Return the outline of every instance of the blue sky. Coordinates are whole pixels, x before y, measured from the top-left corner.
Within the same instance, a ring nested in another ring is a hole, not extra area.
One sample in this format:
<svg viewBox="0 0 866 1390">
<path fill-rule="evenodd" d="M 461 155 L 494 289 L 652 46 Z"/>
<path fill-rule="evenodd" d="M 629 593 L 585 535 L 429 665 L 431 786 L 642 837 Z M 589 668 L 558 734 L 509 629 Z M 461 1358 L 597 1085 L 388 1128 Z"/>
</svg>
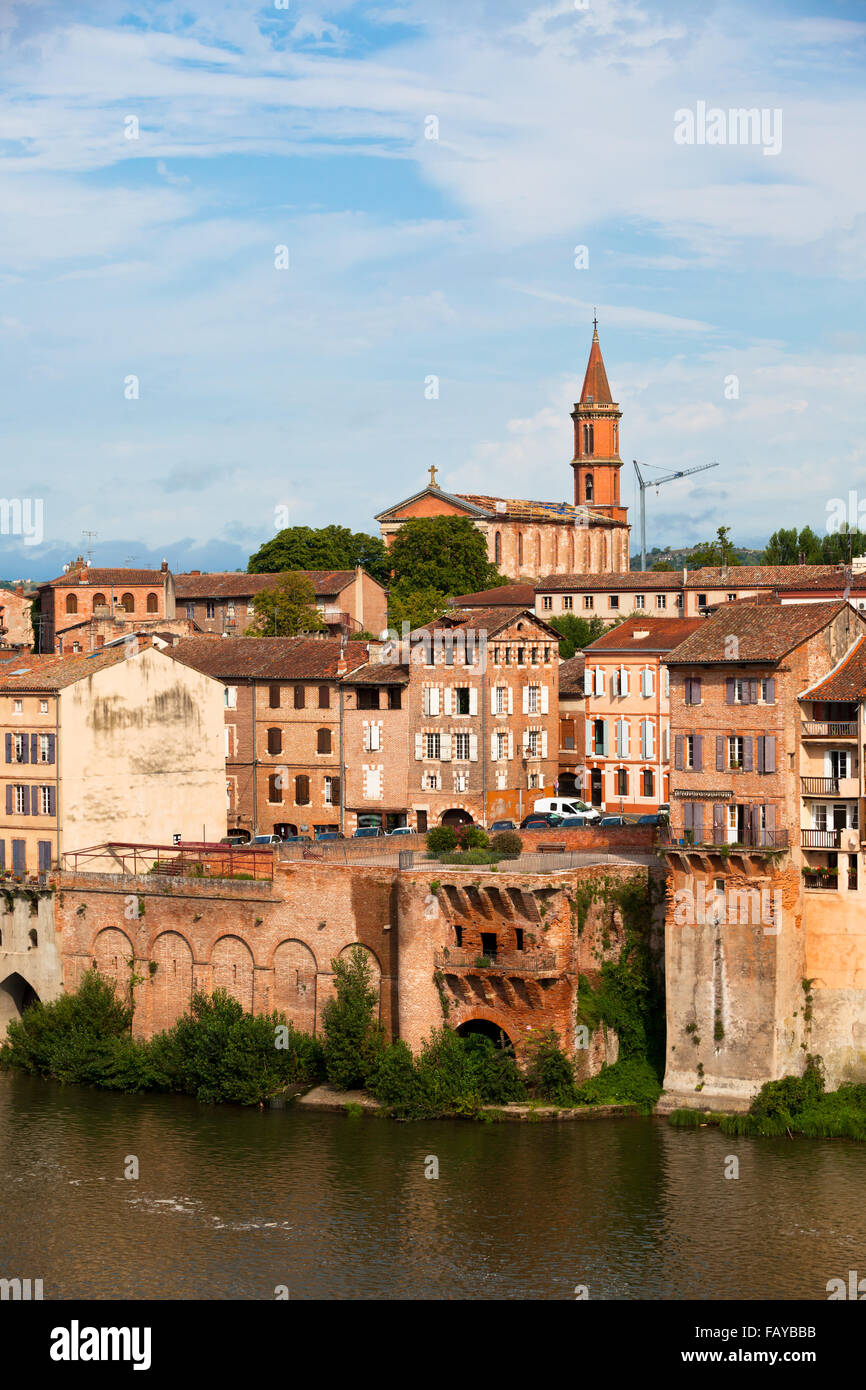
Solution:
<svg viewBox="0 0 866 1390">
<path fill-rule="evenodd" d="M 866 16 L 860 0 L 747 6 L 620 0 L 435 1 L 270 4 L 35 4 L 0 11 L 0 408 L 7 496 L 44 498 L 44 544 L 0 534 L 2 576 L 51 577 L 94 530 L 97 563 L 168 559 L 173 568 L 241 568 L 287 508 L 290 523 L 375 530 L 374 513 L 420 487 L 432 462 L 446 488 L 564 501 L 572 496 L 570 409 L 580 390 L 595 304 L 611 386 L 622 407 L 623 497 L 633 507 L 632 458 L 673 470 L 719 459 L 720 468 L 648 495 L 648 542 L 687 545 L 728 524 L 739 543 L 760 544 L 777 525 L 823 525 L 829 502 L 861 487 L 863 460 L 866 98 L 863 93 Z M 781 110 L 781 152 L 767 156 L 760 145 L 677 145 L 674 113 L 698 105 Z M 275 246 L 289 247 L 289 269 L 275 269 Z M 589 268 L 574 268 L 575 246 L 588 247 Z M 425 378 L 439 377 L 439 399 L 425 399 Z M 139 399 L 125 399 L 124 381 L 138 377 Z M 424 138 L 429 116 L 438 119 L 438 139 Z"/>
</svg>

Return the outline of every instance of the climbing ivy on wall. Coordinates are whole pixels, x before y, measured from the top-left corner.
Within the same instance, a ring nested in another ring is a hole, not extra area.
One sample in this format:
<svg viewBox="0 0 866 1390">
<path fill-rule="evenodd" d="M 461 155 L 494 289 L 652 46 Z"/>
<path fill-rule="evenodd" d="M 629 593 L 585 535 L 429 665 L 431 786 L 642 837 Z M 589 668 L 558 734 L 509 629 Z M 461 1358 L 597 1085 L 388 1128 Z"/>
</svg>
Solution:
<svg viewBox="0 0 866 1390">
<path fill-rule="evenodd" d="M 592 1031 L 602 1024 L 614 1030 L 619 1037 L 619 1060 L 642 1059 L 648 1061 L 661 1077 L 664 1068 L 665 1020 L 663 984 L 650 950 L 654 907 L 664 889 L 648 874 L 620 882 L 602 879 L 581 886 L 575 894 L 578 932 L 582 932 L 591 902 L 600 901 L 620 910 L 624 931 L 624 941 L 617 961 L 602 961 L 598 979 L 594 982 L 582 973 L 579 978 L 576 1023 L 586 1025 Z"/>
</svg>

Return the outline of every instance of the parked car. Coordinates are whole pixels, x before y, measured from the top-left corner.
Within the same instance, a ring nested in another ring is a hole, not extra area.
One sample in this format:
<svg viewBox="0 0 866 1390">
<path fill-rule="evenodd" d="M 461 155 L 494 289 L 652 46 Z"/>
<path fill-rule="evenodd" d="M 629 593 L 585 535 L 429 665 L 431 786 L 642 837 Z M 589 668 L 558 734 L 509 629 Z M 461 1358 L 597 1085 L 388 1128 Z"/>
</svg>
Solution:
<svg viewBox="0 0 866 1390">
<path fill-rule="evenodd" d="M 344 839 L 344 836 L 339 832 L 327 831 L 325 832 L 317 832 L 315 838 L 317 843 L 325 841 L 336 841 Z"/>
<path fill-rule="evenodd" d="M 246 844 L 250 842 L 251 838 L 251 834 L 248 830 L 240 828 L 229 829 L 226 836 L 221 838 L 220 843 Z"/>
<path fill-rule="evenodd" d="M 601 828 L 624 826 L 630 823 L 624 815 L 609 815 L 602 817 L 598 823 Z"/>
<path fill-rule="evenodd" d="M 417 832 L 414 832 L 410 826 L 400 826 L 394 828 L 390 831 L 386 832 L 388 836 L 399 836 L 410 835 Z"/>
<path fill-rule="evenodd" d="M 282 838 L 281 843 L 291 844 L 304 843 L 312 843 L 312 837 L 308 835 L 288 835 Z"/>
<path fill-rule="evenodd" d="M 518 827 L 514 820 L 507 819 L 494 821 L 490 827 L 490 833 L 516 830 Z"/>
<path fill-rule="evenodd" d="M 357 828 L 353 833 L 352 838 L 379 838 L 383 833 L 380 827 L 367 826 Z"/>
<path fill-rule="evenodd" d="M 569 798 L 545 798 L 536 800 L 533 805 L 533 811 L 537 813 L 555 813 L 561 816 L 571 816 L 582 813 L 589 820 L 599 820 L 599 812 L 589 804 L 575 797 Z"/>
<path fill-rule="evenodd" d="M 582 815 L 570 815 L 564 817 L 560 823 L 563 828 L 586 828 L 590 823 L 589 819 Z"/>
<path fill-rule="evenodd" d="M 668 825 L 669 819 L 667 814 L 658 813 L 641 815 L 637 819 L 636 825 L 652 826 L 656 827 Z"/>
<path fill-rule="evenodd" d="M 255 835 L 249 843 L 253 846 L 268 846 L 279 845 L 282 841 L 281 837 L 272 834 Z"/>
<path fill-rule="evenodd" d="M 542 830 L 558 828 L 562 823 L 563 818 L 559 815 L 554 813 L 533 813 L 525 817 L 521 823 L 520 828 Z"/>
</svg>

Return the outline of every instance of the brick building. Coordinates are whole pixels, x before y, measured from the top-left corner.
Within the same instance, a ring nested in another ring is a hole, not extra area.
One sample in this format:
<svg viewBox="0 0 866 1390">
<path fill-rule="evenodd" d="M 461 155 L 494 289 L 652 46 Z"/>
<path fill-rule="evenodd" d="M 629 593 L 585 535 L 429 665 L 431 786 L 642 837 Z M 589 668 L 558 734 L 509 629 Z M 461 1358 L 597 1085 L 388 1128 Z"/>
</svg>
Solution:
<svg viewBox="0 0 866 1390">
<path fill-rule="evenodd" d="M 704 619 L 657 618 L 637 616 L 625 620 L 584 649 L 585 751 L 584 793 L 594 806 L 629 813 L 650 813 L 669 799 L 670 711 L 667 668 L 662 665 L 664 659 L 687 635 L 706 624 Z"/>
<path fill-rule="evenodd" d="M 830 1086 L 861 1075 L 866 1011 L 866 934 L 864 930 L 863 771 L 866 620 L 845 600 L 803 603 L 743 602 L 719 612 L 669 655 L 674 756 L 668 857 L 670 894 L 667 928 L 668 1050 L 666 1085 L 683 1104 L 745 1105 L 764 1080 L 801 1072 L 807 1051 L 823 1057 Z"/>
<path fill-rule="evenodd" d="M 31 601 L 34 595 L 20 586 L 13 590 L 0 587 L 0 648 L 31 649 L 34 636 L 30 613 Z"/>
<path fill-rule="evenodd" d="M 535 608 L 539 616 L 548 620 L 568 614 L 589 619 L 595 617 L 612 624 L 627 615 L 642 613 L 654 617 L 706 617 L 728 603 L 747 598 L 778 596 L 782 602 L 824 601 L 832 597 L 849 596 L 856 606 L 866 608 L 866 572 L 834 565 L 798 566 L 748 566 L 710 567 L 694 570 L 631 572 L 613 575 L 585 573 L 549 574 L 535 584 Z"/>
<path fill-rule="evenodd" d="M 553 795 L 558 765 L 558 642 L 556 634 L 528 610 L 490 609 L 451 610 L 447 616 L 416 631 L 400 662 L 373 662 L 345 679 L 346 762 L 363 770 L 352 779 L 346 813 L 369 815 L 382 812 L 384 821 L 424 830 L 436 824 L 488 823 L 501 818 L 522 819 L 537 798 Z"/>
<path fill-rule="evenodd" d="M 584 655 L 580 652 L 573 657 L 560 663 L 558 670 L 559 702 L 559 768 L 557 790 L 558 794 L 583 797 L 585 769 L 585 755 L 586 701 L 584 681 Z"/>
<path fill-rule="evenodd" d="M 383 539 L 389 544 L 406 520 L 416 517 L 447 515 L 468 517 L 485 534 L 489 559 L 502 574 L 516 581 L 578 570 L 593 573 L 628 571 L 630 560 L 628 510 L 620 502 L 619 406 L 612 400 L 596 329 L 593 338 L 581 398 L 572 411 L 574 449 L 572 461 L 574 502 L 542 502 L 475 493 L 446 493 L 436 482 L 437 469 L 430 468 L 430 482 L 420 490 L 376 515 Z"/>
<path fill-rule="evenodd" d="M 343 766 L 341 742 L 340 679 L 368 660 L 367 644 L 332 638 L 227 638 L 199 637 L 182 641 L 172 648 L 173 657 L 221 681 L 224 686 L 224 734 L 226 802 L 229 828 L 241 828 L 252 834 L 294 835 L 341 829 Z"/>
<path fill-rule="evenodd" d="M 90 639 L 88 623 L 92 619 L 113 619 L 114 623 L 135 625 L 176 617 L 174 579 L 165 560 L 159 570 L 93 568 L 79 556 L 60 577 L 38 587 L 38 650 L 43 653 L 63 654 L 71 649 L 73 641 L 78 641 L 81 652 L 95 649 L 99 642 Z M 64 641 L 64 633 L 73 628 L 77 630 L 77 637 Z"/>
<path fill-rule="evenodd" d="M 178 610 L 202 631 L 231 636 L 243 636 L 255 617 L 252 601 L 256 595 L 271 588 L 279 578 L 278 574 L 204 573 L 194 571 L 175 576 Z M 387 626 L 387 591 L 361 567 L 348 570 L 318 570 L 298 571 L 312 584 L 316 597 L 316 607 L 325 621 L 331 636 L 347 635 L 366 630 L 378 637 Z"/>
<path fill-rule="evenodd" d="M 0 662 L 0 867 L 24 874 L 46 869 L 64 853 L 111 839 L 171 843 L 174 834 L 188 839 L 219 838 L 225 833 L 224 768 L 221 759 L 222 691 L 216 682 L 181 665 L 151 646 L 135 652 L 116 647 L 89 657 L 15 656 Z"/>
</svg>

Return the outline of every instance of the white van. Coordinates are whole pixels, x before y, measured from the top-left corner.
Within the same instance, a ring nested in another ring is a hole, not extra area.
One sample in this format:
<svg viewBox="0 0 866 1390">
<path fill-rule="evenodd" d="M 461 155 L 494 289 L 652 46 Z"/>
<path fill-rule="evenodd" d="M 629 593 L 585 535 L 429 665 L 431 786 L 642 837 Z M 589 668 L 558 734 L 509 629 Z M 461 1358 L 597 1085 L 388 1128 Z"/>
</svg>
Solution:
<svg viewBox="0 0 866 1390">
<path fill-rule="evenodd" d="M 600 819 L 600 813 L 596 809 L 577 798 L 554 798 L 536 800 L 533 805 L 533 812 L 551 812 L 563 816 L 576 816 L 588 821 L 595 821 Z"/>
</svg>

